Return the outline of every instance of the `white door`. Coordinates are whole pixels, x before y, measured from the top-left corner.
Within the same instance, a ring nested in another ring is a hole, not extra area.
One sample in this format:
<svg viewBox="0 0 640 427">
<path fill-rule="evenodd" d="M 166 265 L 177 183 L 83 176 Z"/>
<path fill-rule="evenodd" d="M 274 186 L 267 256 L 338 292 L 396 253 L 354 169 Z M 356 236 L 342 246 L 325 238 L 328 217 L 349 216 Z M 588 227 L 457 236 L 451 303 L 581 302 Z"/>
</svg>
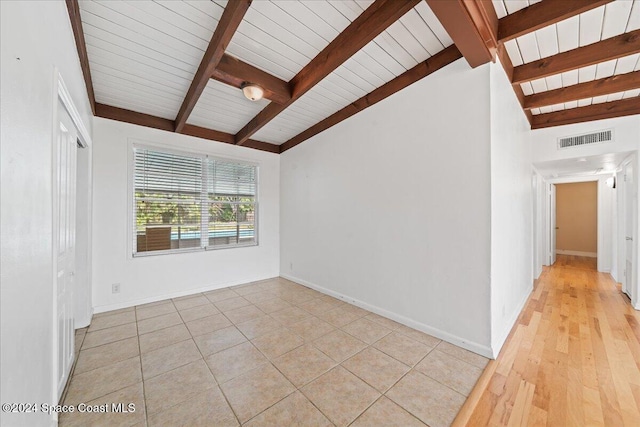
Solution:
<svg viewBox="0 0 640 427">
<path fill-rule="evenodd" d="M 550 184 L 549 198 L 550 214 L 550 231 L 549 244 L 550 242 L 549 264 L 552 265 L 556 262 L 556 234 L 557 230 L 556 223 L 556 187 L 554 184 Z"/>
<path fill-rule="evenodd" d="M 634 178 L 633 163 L 628 163 L 624 169 L 624 224 L 625 246 L 625 270 L 624 281 L 622 285 L 623 290 L 627 295 L 631 295 L 633 279 L 633 235 L 635 206 L 637 206 L 637 200 L 634 189 Z"/>
<path fill-rule="evenodd" d="M 74 336 L 73 297 L 75 266 L 75 227 L 77 130 L 64 106 L 59 103 L 58 108 L 58 117 L 57 136 L 55 142 L 53 162 L 54 180 L 54 254 L 55 270 L 54 293 L 55 297 L 54 308 L 54 363 L 55 383 L 57 395 L 56 401 L 60 398 L 65 386 L 74 359 Z"/>
</svg>

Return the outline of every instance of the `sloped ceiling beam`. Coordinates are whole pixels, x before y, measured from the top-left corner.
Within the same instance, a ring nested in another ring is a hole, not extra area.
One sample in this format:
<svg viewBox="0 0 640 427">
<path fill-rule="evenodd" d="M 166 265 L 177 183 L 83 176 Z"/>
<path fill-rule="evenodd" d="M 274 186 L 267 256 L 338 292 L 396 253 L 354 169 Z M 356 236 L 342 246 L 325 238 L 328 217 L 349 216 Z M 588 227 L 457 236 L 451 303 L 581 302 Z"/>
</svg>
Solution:
<svg viewBox="0 0 640 427">
<path fill-rule="evenodd" d="M 280 153 L 281 153 L 297 145 L 352 116 L 369 107 L 438 70 L 462 57 L 461 53 L 455 45 L 452 45 L 378 88 L 316 124 L 290 139 L 280 146 Z"/>
<path fill-rule="evenodd" d="M 175 121 L 175 131 L 180 132 L 184 127 L 188 118 L 205 88 L 215 69 L 222 57 L 230 41 L 241 22 L 250 5 L 252 0 L 229 0 L 215 30 L 198 69 L 182 104 Z"/>
<path fill-rule="evenodd" d="M 469 64 L 473 68 L 491 61 L 495 60 L 497 45 L 498 19 L 494 7 L 490 0 L 426 0 L 432 10 Z"/>
<path fill-rule="evenodd" d="M 521 83 L 549 76 L 603 62 L 638 53 L 640 53 L 640 29 L 595 43 L 525 64 L 514 68 L 512 83 Z"/>
<path fill-rule="evenodd" d="M 535 115 L 533 116 L 532 129 L 537 129 L 556 126 L 605 119 L 624 116 L 640 114 L 640 99 L 637 97 L 627 99 L 590 105 L 590 106 L 574 108 L 550 113 Z"/>
<path fill-rule="evenodd" d="M 597 80 L 578 84 L 553 90 L 542 92 L 524 97 L 524 109 L 530 109 L 553 105 L 582 99 L 611 94 L 640 88 L 640 71 L 636 71 L 627 74 L 615 75 Z"/>
<path fill-rule="evenodd" d="M 548 26 L 582 13 L 609 3 L 614 0 L 546 0 L 532 5 L 500 19 L 498 29 L 498 41 L 504 42 Z"/>
<path fill-rule="evenodd" d="M 78 1 L 76 0 L 66 0 L 66 4 L 73 32 L 79 59 L 92 112 L 95 116 L 96 110 L 96 104 L 90 69 L 85 40 Z"/>
<path fill-rule="evenodd" d="M 419 3 L 421 0 L 376 0 L 324 49 L 299 72 L 289 83 L 292 89 L 291 99 L 282 104 L 271 102 L 236 134 L 235 140 L 237 145 L 244 145 L 249 138 L 322 80 L 397 20 Z"/>
<path fill-rule="evenodd" d="M 246 82 L 260 85 L 264 90 L 264 97 L 274 102 L 282 104 L 285 103 L 291 99 L 291 89 L 289 83 L 244 62 L 230 55 L 224 54 L 212 74 L 212 78 L 223 83 L 239 88 Z"/>
</svg>

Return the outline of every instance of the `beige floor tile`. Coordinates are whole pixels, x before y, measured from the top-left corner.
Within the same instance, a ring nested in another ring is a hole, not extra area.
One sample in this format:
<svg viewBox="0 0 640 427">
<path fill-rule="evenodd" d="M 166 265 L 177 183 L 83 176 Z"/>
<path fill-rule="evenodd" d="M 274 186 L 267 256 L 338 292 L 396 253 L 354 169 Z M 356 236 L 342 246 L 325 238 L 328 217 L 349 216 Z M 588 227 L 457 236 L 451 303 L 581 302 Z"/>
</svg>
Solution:
<svg viewBox="0 0 640 427">
<path fill-rule="evenodd" d="M 105 316 L 100 317 L 92 319 L 91 323 L 88 329 L 88 331 L 92 332 L 103 329 L 130 323 L 136 322 L 136 316 L 134 311 L 122 312 L 122 313 Z"/>
<path fill-rule="evenodd" d="M 375 322 L 362 318 L 361 318 L 343 327 L 342 330 L 366 343 L 371 344 L 377 341 L 391 332 L 391 330 Z"/>
<path fill-rule="evenodd" d="M 225 312 L 252 304 L 244 298 L 239 296 L 240 297 L 236 297 L 227 299 L 214 303 L 214 304 L 220 311 Z"/>
<path fill-rule="evenodd" d="M 428 377 L 416 371 L 411 371 L 386 393 L 386 396 L 431 427 L 450 426 L 465 400 L 464 396 Z"/>
<path fill-rule="evenodd" d="M 312 294 L 305 292 L 301 292 L 298 291 L 294 292 L 290 292 L 283 294 L 280 298 L 294 305 L 298 306 L 304 303 L 316 298 L 316 296 Z"/>
<path fill-rule="evenodd" d="M 143 353 L 155 350 L 184 340 L 191 339 L 191 335 L 184 324 L 180 324 L 139 336 L 139 343 L 141 352 Z"/>
<path fill-rule="evenodd" d="M 255 417 L 246 424 L 247 427 L 282 427 L 286 426 L 311 427 L 329 427 L 333 425 L 308 399 L 298 391 L 297 391 Z"/>
<path fill-rule="evenodd" d="M 128 307 L 120 309 L 108 311 L 100 313 L 95 313 L 92 320 L 98 318 L 122 313 L 127 312 L 135 312 L 135 307 L 131 306 L 133 307 Z"/>
<path fill-rule="evenodd" d="M 362 317 L 357 313 L 346 310 L 346 304 L 325 312 L 318 315 L 320 318 L 337 327 L 342 327 Z"/>
<path fill-rule="evenodd" d="M 339 363 L 354 355 L 366 347 L 368 346 L 361 341 L 340 330 L 336 330 L 314 341 L 313 344 L 314 345 L 334 360 Z"/>
<path fill-rule="evenodd" d="M 268 362 L 267 358 L 249 342 L 246 342 L 211 355 L 205 359 L 216 380 L 220 383 L 226 382 L 259 366 Z"/>
<path fill-rule="evenodd" d="M 350 427 L 387 427 L 391 426 L 406 427 L 422 427 L 427 426 L 396 404 L 384 396 L 382 396 L 353 423 Z"/>
<path fill-rule="evenodd" d="M 316 317 L 311 316 L 299 322 L 288 325 L 286 327 L 307 341 L 312 341 L 335 330 L 336 328 L 328 323 Z"/>
<path fill-rule="evenodd" d="M 435 348 L 438 350 L 455 357 L 478 368 L 483 369 L 485 368 L 489 361 L 489 359 L 477 354 L 444 341 L 443 341 Z"/>
<path fill-rule="evenodd" d="M 128 338 L 135 337 L 137 333 L 136 323 L 131 323 L 127 324 L 105 329 L 94 332 L 88 332 L 85 336 L 82 347 L 83 350 L 94 347 L 122 340 Z"/>
<path fill-rule="evenodd" d="M 91 401 L 83 402 L 90 406 L 106 404 L 110 411 L 108 412 L 82 412 L 76 411 L 72 413 L 60 413 L 58 427 L 73 427 L 106 426 L 122 427 L 135 425 L 139 423 L 145 423 L 145 408 L 143 390 L 143 386 L 141 382 L 124 388 Z M 133 403 L 133 407 L 128 406 Z M 116 407 L 119 412 L 115 411 Z M 115 409 L 112 405 L 116 405 Z"/>
<path fill-rule="evenodd" d="M 299 388 L 326 372 L 336 365 L 336 362 L 311 345 L 308 344 L 297 348 L 275 359 L 273 363 L 295 386 Z"/>
<path fill-rule="evenodd" d="M 271 300 L 275 298 L 277 298 L 275 294 L 269 291 L 263 290 L 260 291 L 255 293 L 244 295 L 244 298 L 251 302 L 252 303 L 261 302 Z"/>
<path fill-rule="evenodd" d="M 342 363 L 342 366 L 346 368 L 383 394 L 404 375 L 411 369 L 402 363 L 374 348 L 369 347 Z"/>
<path fill-rule="evenodd" d="M 141 309 L 167 304 L 170 300 L 166 299 L 162 300 L 156 301 L 149 303 L 143 304 L 135 306 L 135 308 L 136 310 Z"/>
<path fill-rule="evenodd" d="M 346 304 L 345 302 L 339 299 L 332 297 L 328 295 L 324 295 L 318 298 L 325 302 L 330 304 L 333 308 L 337 308 L 338 307 Z"/>
<path fill-rule="evenodd" d="M 392 330 L 395 330 L 399 328 L 404 325 L 387 318 L 374 313 L 370 313 L 364 317 L 368 320 L 370 320 L 380 324 L 385 327 Z"/>
<path fill-rule="evenodd" d="M 229 406 L 219 388 L 215 386 L 204 391 L 193 398 L 150 416 L 148 422 L 149 427 L 185 426 L 192 427 L 227 427 L 238 426 L 239 424 L 233 412 Z"/>
<path fill-rule="evenodd" d="M 129 359 L 73 376 L 65 400 L 65 404 L 76 404 L 93 400 L 142 381 L 140 361 L 140 357 L 134 357 Z"/>
<path fill-rule="evenodd" d="M 271 313 L 282 310 L 293 306 L 291 304 L 279 298 L 275 298 L 269 300 L 263 301 L 259 301 L 253 304 L 256 306 L 262 311 L 268 314 Z"/>
<path fill-rule="evenodd" d="M 352 313 L 359 316 L 359 317 L 363 317 L 372 313 L 367 310 L 364 309 L 350 304 L 345 304 L 343 307 L 346 312 L 351 313 Z"/>
<path fill-rule="evenodd" d="M 253 305 L 248 306 L 242 307 L 237 309 L 225 312 L 225 314 L 229 320 L 231 320 L 235 324 L 242 323 L 262 316 L 266 314 Z"/>
<path fill-rule="evenodd" d="M 202 356 L 192 339 L 190 339 L 149 352 L 143 353 L 141 357 L 142 361 L 142 366 L 143 378 L 147 380 L 161 374 L 171 370 L 202 358 Z"/>
<path fill-rule="evenodd" d="M 219 314 L 221 312 L 212 304 L 207 302 L 207 304 L 197 306 L 179 311 L 179 313 L 182 318 L 184 322 L 187 322 L 211 316 L 215 314 Z"/>
<path fill-rule="evenodd" d="M 74 373 L 78 374 L 102 367 L 134 357 L 139 354 L 139 349 L 137 336 L 97 347 L 82 350 L 79 354 Z"/>
<path fill-rule="evenodd" d="M 251 341 L 257 348 L 270 359 L 274 359 L 279 356 L 284 354 L 304 344 L 304 340 L 286 329 L 278 329 L 268 334 L 263 335 Z"/>
<path fill-rule="evenodd" d="M 263 289 L 260 285 L 261 284 L 251 283 L 252 284 L 242 285 L 236 286 L 232 288 L 232 290 L 242 296 L 256 293 L 264 290 Z"/>
<path fill-rule="evenodd" d="M 281 327 L 280 323 L 275 320 L 269 316 L 265 315 L 242 323 L 237 324 L 236 327 L 250 340 L 274 331 L 275 330 Z"/>
<path fill-rule="evenodd" d="M 146 402 L 146 406 L 149 416 L 167 409 L 178 404 L 192 400 L 209 389 L 216 387 L 216 383 L 204 360 L 199 360 L 170 371 L 150 379 L 144 382 Z"/>
<path fill-rule="evenodd" d="M 211 303 L 203 294 L 199 294 L 195 296 L 184 297 L 175 299 L 174 298 L 173 302 L 177 310 L 183 310 Z"/>
<path fill-rule="evenodd" d="M 153 317 L 138 321 L 138 334 L 141 335 L 152 332 L 172 326 L 183 323 L 182 319 L 177 312 L 173 312 L 168 314 Z"/>
<path fill-rule="evenodd" d="M 238 297 L 240 295 L 229 289 L 226 288 L 213 291 L 205 292 L 204 295 L 207 299 L 213 303 L 227 299 L 232 298 Z"/>
<path fill-rule="evenodd" d="M 220 385 L 224 393 L 241 423 L 244 423 L 290 394 L 295 391 L 295 387 L 279 372 L 270 364 L 265 364 L 234 379 Z"/>
<path fill-rule="evenodd" d="M 165 303 L 149 307 L 144 307 L 142 308 L 136 307 L 136 316 L 138 321 L 172 313 L 176 311 L 176 309 L 172 301 L 168 299 Z"/>
<path fill-rule="evenodd" d="M 393 332 L 372 345 L 376 348 L 407 365 L 413 366 L 417 363 L 432 350 L 432 348 L 398 333 Z"/>
<path fill-rule="evenodd" d="M 436 349 L 427 355 L 421 362 L 416 365 L 415 369 L 443 384 L 466 396 L 470 393 L 483 370 Z"/>
<path fill-rule="evenodd" d="M 374 402 L 380 395 L 377 391 L 342 367 L 338 366 L 307 385 L 300 391 L 326 416 L 337 426 L 346 426 L 354 420 Z"/>
<path fill-rule="evenodd" d="M 335 308 L 335 305 L 330 302 L 325 300 L 321 298 L 315 298 L 304 303 L 300 305 L 300 309 L 301 308 L 310 313 L 314 315 L 318 315 L 325 312 Z"/>
<path fill-rule="evenodd" d="M 222 314 L 215 314 L 215 315 L 200 319 L 192 321 L 185 323 L 190 332 L 194 337 L 200 335 L 208 333 L 220 329 L 230 326 L 231 324 L 227 318 Z"/>
<path fill-rule="evenodd" d="M 434 347 L 438 345 L 441 341 L 440 339 L 414 329 L 413 329 L 403 325 L 395 331 L 410 338 L 414 340 L 422 343 L 430 347 Z"/>
<path fill-rule="evenodd" d="M 200 351 L 205 357 L 207 356 L 237 345 L 246 341 L 245 337 L 238 329 L 232 326 L 226 328 L 220 329 L 210 333 L 197 336 L 194 338 L 197 346 Z"/>
<path fill-rule="evenodd" d="M 301 321 L 311 316 L 311 314 L 297 307 L 292 307 L 272 313 L 270 315 L 279 322 L 284 325 L 290 325 Z"/>
</svg>

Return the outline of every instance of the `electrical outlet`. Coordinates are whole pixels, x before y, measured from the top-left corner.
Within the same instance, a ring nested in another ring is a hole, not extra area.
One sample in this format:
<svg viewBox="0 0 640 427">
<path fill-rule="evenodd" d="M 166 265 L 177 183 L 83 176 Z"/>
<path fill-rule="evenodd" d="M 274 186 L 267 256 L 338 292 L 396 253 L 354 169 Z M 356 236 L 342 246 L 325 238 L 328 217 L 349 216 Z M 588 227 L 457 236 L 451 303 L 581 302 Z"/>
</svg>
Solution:
<svg viewBox="0 0 640 427">
<path fill-rule="evenodd" d="M 120 283 L 115 283 L 113 284 L 112 285 L 112 292 L 113 294 L 120 293 L 121 285 Z"/>
</svg>

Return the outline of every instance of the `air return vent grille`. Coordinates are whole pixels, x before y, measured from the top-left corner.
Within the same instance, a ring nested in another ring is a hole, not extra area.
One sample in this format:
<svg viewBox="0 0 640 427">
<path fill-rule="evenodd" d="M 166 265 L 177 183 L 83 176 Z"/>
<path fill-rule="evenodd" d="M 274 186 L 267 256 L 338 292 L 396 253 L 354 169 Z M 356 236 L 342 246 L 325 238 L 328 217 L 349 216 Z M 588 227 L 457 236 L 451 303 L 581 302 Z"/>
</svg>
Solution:
<svg viewBox="0 0 640 427">
<path fill-rule="evenodd" d="M 563 149 L 598 143 L 609 142 L 613 141 L 613 134 L 612 130 L 604 130 L 596 132 L 587 134 L 561 138 L 558 138 L 558 149 Z"/>
</svg>

